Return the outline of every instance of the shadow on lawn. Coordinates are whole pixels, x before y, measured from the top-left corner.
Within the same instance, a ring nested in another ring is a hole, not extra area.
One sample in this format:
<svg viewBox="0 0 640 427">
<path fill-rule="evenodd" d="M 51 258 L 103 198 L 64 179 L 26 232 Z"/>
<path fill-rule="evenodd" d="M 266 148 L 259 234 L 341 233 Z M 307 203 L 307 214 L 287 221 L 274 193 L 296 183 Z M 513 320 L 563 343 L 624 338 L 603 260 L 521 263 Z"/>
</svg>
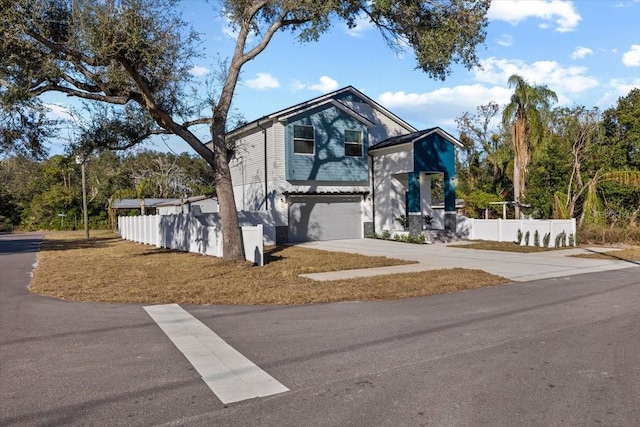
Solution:
<svg viewBox="0 0 640 427">
<path fill-rule="evenodd" d="M 277 254 L 281 252 L 288 246 L 280 245 L 272 246 L 264 248 L 264 257 L 265 265 L 274 262 L 283 261 L 286 257 Z"/>
<path fill-rule="evenodd" d="M 46 239 L 43 241 L 40 249 L 43 251 L 59 251 L 78 249 L 88 249 L 105 248 L 121 240 L 117 237 L 91 237 L 88 239 L 85 238 L 81 239 Z"/>
</svg>

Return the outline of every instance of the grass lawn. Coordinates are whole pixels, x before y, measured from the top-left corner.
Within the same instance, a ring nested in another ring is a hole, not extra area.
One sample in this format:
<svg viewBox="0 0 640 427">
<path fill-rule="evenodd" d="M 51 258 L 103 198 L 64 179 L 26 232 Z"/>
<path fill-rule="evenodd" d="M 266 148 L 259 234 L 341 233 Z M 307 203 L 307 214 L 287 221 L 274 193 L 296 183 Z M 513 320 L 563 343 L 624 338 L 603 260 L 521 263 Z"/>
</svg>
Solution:
<svg viewBox="0 0 640 427">
<path fill-rule="evenodd" d="M 632 262 L 636 262 L 640 261 L 640 247 L 636 246 L 631 247 L 613 248 L 605 252 L 594 251 L 588 254 L 584 254 L 572 255 L 576 257 L 598 259 L 621 260 Z"/>
<path fill-rule="evenodd" d="M 218 258 L 195 254 L 176 252 L 121 240 L 113 234 L 92 232 L 92 237 L 88 240 L 80 233 L 50 233 L 43 242 L 38 263 L 30 288 L 31 292 L 73 301 L 158 304 L 163 303 L 202 304 L 299 304 L 344 301 L 389 300 L 444 293 L 509 283 L 508 279 L 477 270 L 453 269 L 321 282 L 298 276 L 304 273 L 331 271 L 408 264 L 408 261 L 343 253 L 330 252 L 292 246 L 265 247 L 265 267 L 255 267 L 247 263 L 225 263 Z"/>
</svg>

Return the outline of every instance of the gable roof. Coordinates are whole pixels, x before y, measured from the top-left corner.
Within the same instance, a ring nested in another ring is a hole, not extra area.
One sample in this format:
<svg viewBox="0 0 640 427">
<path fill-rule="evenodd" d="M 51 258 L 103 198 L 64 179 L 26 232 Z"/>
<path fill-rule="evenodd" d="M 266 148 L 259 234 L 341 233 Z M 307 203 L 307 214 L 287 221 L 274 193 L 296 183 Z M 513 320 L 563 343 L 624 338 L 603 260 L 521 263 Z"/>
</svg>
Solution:
<svg viewBox="0 0 640 427">
<path fill-rule="evenodd" d="M 439 127 L 434 127 L 408 134 L 391 137 L 376 144 L 370 147 L 369 148 L 369 152 L 377 150 L 377 149 L 386 148 L 403 144 L 412 143 L 423 139 L 433 134 L 437 134 L 455 146 L 459 148 L 463 146 L 461 142 Z"/>
<path fill-rule="evenodd" d="M 217 198 L 213 196 L 200 195 L 198 196 L 193 196 L 185 198 L 175 199 L 167 199 L 167 201 L 159 203 L 154 205 L 156 207 L 179 206 L 191 203 L 193 203 L 205 200 L 210 199 L 217 202 Z"/>
<path fill-rule="evenodd" d="M 144 200 L 144 206 L 147 208 L 152 208 L 164 203 L 175 201 L 181 199 L 170 198 L 172 199 L 164 198 L 148 198 L 140 199 L 137 198 L 133 199 L 117 199 L 112 201 L 109 208 L 116 209 L 140 209 L 142 200 Z"/>
<path fill-rule="evenodd" d="M 416 130 L 413 126 L 408 123 L 352 86 L 348 86 L 343 88 L 317 97 L 275 112 L 248 123 L 229 132 L 226 137 L 233 137 L 253 130 L 257 128 L 261 128 L 276 121 L 283 120 L 317 107 L 328 104 L 332 104 L 346 113 L 369 126 L 374 125 L 371 121 L 356 111 L 352 109 L 346 104 L 336 100 L 336 97 L 344 93 L 350 93 L 401 126 L 411 130 Z"/>
</svg>

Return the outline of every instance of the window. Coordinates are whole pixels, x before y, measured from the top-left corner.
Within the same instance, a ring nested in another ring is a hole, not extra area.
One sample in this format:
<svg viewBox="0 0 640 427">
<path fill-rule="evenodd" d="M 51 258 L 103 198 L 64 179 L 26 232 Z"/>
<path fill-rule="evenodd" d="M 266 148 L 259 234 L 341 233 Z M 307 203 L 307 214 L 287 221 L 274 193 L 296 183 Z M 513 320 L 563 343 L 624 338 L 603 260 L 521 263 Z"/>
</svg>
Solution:
<svg viewBox="0 0 640 427">
<path fill-rule="evenodd" d="M 363 155 L 362 132 L 360 131 L 349 130 L 345 130 L 344 140 L 345 150 L 345 156 L 361 157 Z"/>
<path fill-rule="evenodd" d="M 294 154 L 314 154 L 314 130 L 313 126 L 294 125 Z"/>
</svg>

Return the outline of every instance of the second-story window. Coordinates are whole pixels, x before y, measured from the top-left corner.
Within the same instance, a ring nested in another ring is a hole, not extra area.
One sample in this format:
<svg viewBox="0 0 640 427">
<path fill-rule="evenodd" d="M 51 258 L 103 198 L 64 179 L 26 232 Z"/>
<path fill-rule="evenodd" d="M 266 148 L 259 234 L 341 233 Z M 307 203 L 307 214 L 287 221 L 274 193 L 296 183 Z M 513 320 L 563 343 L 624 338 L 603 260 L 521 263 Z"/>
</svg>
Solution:
<svg viewBox="0 0 640 427">
<path fill-rule="evenodd" d="M 294 125 L 294 154 L 314 154 L 314 130 L 313 126 Z"/>
<path fill-rule="evenodd" d="M 364 154 L 363 153 L 362 132 L 353 130 L 345 130 L 344 140 L 345 152 L 345 156 L 360 157 Z"/>
</svg>

